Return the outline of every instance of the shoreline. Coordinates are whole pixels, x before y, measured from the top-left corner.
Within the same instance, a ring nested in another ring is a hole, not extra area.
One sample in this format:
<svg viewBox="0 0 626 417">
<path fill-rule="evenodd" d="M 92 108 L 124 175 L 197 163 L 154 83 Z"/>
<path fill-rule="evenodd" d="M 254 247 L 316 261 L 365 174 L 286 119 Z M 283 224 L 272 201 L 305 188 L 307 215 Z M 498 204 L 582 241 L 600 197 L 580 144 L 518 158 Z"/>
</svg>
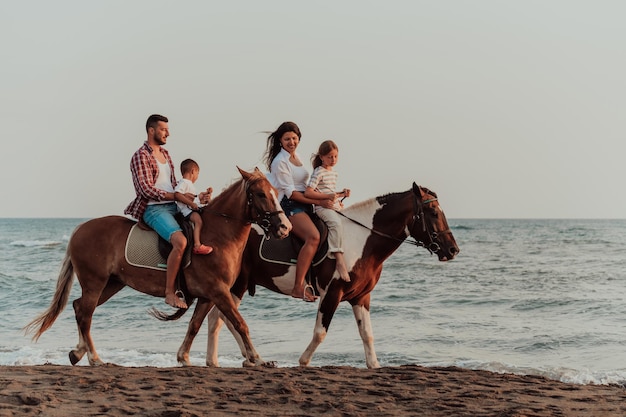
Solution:
<svg viewBox="0 0 626 417">
<path fill-rule="evenodd" d="M 626 387 L 614 385 L 582 385 L 560 382 L 543 377 L 499 373 L 450 367 L 425 367 L 414 365 L 369 369 L 340 366 L 271 368 L 221 368 L 191 367 L 187 368 L 125 367 L 110 364 L 98 367 L 58 365 L 0 366 L 0 416 L 124 416 L 128 415 L 157 416 L 249 415 L 286 416 L 310 416 L 322 414 L 332 416 L 405 416 L 418 414 L 432 416 L 617 416 L 626 415 Z"/>
</svg>

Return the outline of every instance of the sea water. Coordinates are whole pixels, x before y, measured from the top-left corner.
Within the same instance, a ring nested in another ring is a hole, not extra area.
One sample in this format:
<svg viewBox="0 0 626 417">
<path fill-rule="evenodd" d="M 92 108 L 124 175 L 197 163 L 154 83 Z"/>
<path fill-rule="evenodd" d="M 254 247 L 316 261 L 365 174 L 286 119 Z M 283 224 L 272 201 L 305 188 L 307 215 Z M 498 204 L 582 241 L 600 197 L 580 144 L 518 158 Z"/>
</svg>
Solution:
<svg viewBox="0 0 626 417">
<path fill-rule="evenodd" d="M 543 376 L 561 381 L 585 384 L 626 384 L 626 220 L 504 220 L 453 219 L 448 220 L 461 251 L 454 261 L 440 262 L 426 250 L 404 243 L 385 263 L 381 278 L 372 294 L 371 313 L 377 354 L 382 367 L 415 364 L 426 366 L 449 366 Z M 69 364 L 68 352 L 79 342 L 71 302 L 53 325 L 35 344 L 21 329 L 49 306 L 70 234 L 83 219 L 0 219 L 0 365 Z M 184 337 L 191 312 L 176 322 L 161 323 L 147 313 L 152 307 L 172 311 L 162 300 L 126 288 L 95 310 L 92 328 L 93 338 L 102 360 L 124 366 L 177 366 L 176 353 Z M 249 326 L 253 343 L 264 360 L 277 362 L 278 366 L 298 366 L 298 358 L 311 340 L 317 304 L 302 302 L 259 287 L 254 297 L 246 296 L 240 309 Z M 327 338 L 313 356 L 312 367 L 329 365 L 365 367 L 363 347 L 350 306 L 342 302 L 332 321 Z M 240 367 L 243 359 L 233 338 L 225 328 L 220 336 L 219 359 L 222 366 Z M 204 325 L 191 350 L 191 362 L 201 367 L 205 362 L 207 333 Z M 80 287 L 75 279 L 70 301 L 80 296 Z M 85 357 L 78 365 L 88 365 Z"/>
</svg>

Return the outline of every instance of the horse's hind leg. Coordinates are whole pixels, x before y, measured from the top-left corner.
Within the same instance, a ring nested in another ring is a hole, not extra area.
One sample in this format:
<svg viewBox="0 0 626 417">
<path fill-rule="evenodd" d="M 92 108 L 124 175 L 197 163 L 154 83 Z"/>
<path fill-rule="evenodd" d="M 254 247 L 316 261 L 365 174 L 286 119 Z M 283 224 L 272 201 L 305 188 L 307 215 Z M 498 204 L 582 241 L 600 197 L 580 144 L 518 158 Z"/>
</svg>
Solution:
<svg viewBox="0 0 626 417">
<path fill-rule="evenodd" d="M 86 353 L 91 366 L 103 364 L 96 351 L 95 346 L 91 337 L 90 330 L 93 314 L 97 305 L 102 304 L 115 294 L 121 290 L 125 285 L 118 281 L 108 281 L 105 287 L 101 292 L 95 291 L 87 291 L 84 287 L 82 296 L 73 302 L 73 306 L 78 327 L 79 341 L 78 345 L 69 354 L 69 359 L 72 365 L 78 363 Z"/>
<path fill-rule="evenodd" d="M 191 366 L 191 363 L 189 359 L 189 353 L 194 339 L 201 327 L 203 321 L 209 311 L 213 306 L 213 302 L 209 300 L 199 298 L 197 302 L 191 319 L 189 323 L 187 332 L 183 341 L 177 353 L 177 360 L 184 366 Z"/>
<path fill-rule="evenodd" d="M 114 280 L 112 279 L 108 281 L 106 286 L 102 292 L 99 298 L 97 306 L 99 306 L 108 301 L 111 297 L 117 293 L 126 286 L 125 284 L 120 281 Z"/>
<path fill-rule="evenodd" d="M 324 340 L 327 334 L 328 328 L 341 299 L 341 294 L 329 290 L 324 296 L 320 302 L 319 308 L 313 333 L 313 338 L 299 359 L 300 366 L 309 366 L 315 351 Z"/>
<path fill-rule="evenodd" d="M 74 301 L 73 304 L 78 329 L 79 339 L 78 345 L 69 354 L 69 360 L 73 366 L 81 360 L 85 353 L 87 353 L 90 365 L 99 365 L 103 364 L 95 350 L 95 346 L 91 337 L 90 332 L 92 317 L 98 301 L 96 297 L 86 297 L 84 295 Z"/>
</svg>

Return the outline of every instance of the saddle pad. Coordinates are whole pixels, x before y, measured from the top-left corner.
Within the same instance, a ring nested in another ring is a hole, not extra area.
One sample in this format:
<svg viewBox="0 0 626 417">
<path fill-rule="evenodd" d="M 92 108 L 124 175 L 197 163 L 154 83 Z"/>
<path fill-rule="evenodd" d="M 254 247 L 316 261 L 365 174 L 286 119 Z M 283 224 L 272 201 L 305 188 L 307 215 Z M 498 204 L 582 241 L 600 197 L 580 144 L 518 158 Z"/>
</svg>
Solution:
<svg viewBox="0 0 626 417">
<path fill-rule="evenodd" d="M 295 265 L 297 260 L 298 253 L 294 248 L 290 237 L 282 239 L 277 239 L 273 238 L 267 239 L 262 239 L 259 248 L 259 255 L 262 260 L 269 262 L 287 265 Z"/>
<path fill-rule="evenodd" d="M 135 225 L 131 229 L 128 236 L 125 248 L 125 253 L 126 261 L 131 265 L 138 267 L 142 267 L 159 270 L 166 271 L 166 264 L 167 260 L 160 254 L 158 247 L 159 236 L 154 230 L 145 230 Z M 190 256 L 186 256 L 182 263 L 186 268 L 191 262 Z"/>
<path fill-rule="evenodd" d="M 275 263 L 286 265 L 295 265 L 297 261 L 298 252 L 291 236 L 289 236 L 283 239 L 277 239 L 273 238 L 267 239 L 262 239 L 259 248 L 259 257 L 266 262 Z M 315 266 L 324 260 L 327 255 L 328 249 L 328 245 L 327 241 L 324 241 L 316 253 L 313 260 L 312 265 Z"/>
</svg>

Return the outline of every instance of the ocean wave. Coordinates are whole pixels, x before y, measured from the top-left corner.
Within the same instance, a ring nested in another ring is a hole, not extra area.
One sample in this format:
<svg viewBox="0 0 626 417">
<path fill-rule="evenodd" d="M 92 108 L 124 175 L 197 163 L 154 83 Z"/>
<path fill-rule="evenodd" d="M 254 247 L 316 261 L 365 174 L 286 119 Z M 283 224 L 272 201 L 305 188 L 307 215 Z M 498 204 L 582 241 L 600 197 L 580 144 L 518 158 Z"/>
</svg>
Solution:
<svg viewBox="0 0 626 417">
<path fill-rule="evenodd" d="M 454 231 L 465 231 L 474 230 L 474 227 L 466 225 L 454 224 L 456 225 L 450 225 L 450 228 Z"/>
<path fill-rule="evenodd" d="M 483 370 L 503 374 L 528 375 L 539 376 L 562 382 L 583 385 L 613 385 L 626 386 L 626 371 L 593 371 L 560 367 L 548 367 L 542 368 L 522 367 L 496 362 L 464 361 L 458 361 L 453 363 L 440 363 L 427 364 L 423 366 L 456 366 L 462 368 L 476 370 Z"/>
<path fill-rule="evenodd" d="M 11 246 L 24 247 L 55 247 L 63 244 L 63 241 L 47 240 L 35 240 L 31 241 L 27 240 L 23 240 L 19 241 L 14 241 L 10 243 Z"/>
<path fill-rule="evenodd" d="M 626 371 L 594 371 L 561 367 L 548 367 L 542 368 L 524 367 L 498 362 L 485 362 L 470 360 L 458 360 L 453 362 L 444 362 L 422 363 L 415 361 L 410 363 L 420 366 L 429 367 L 448 367 L 452 366 L 467 369 L 488 371 L 501 374 L 530 375 L 543 377 L 561 382 L 582 385 L 613 385 L 626 386 Z M 155 352 L 139 349 L 104 348 L 99 350 L 101 355 L 109 363 L 113 363 L 119 366 L 134 367 L 147 366 L 161 368 L 179 366 L 174 353 Z M 67 356 L 67 349 L 46 349 L 30 346 L 25 346 L 12 349 L 0 349 L 0 366 L 30 366 L 47 364 L 62 365 L 69 365 L 69 360 Z M 364 367 L 362 359 L 352 354 L 322 352 L 315 357 L 320 366 L 326 366 L 330 364 L 337 366 Z M 220 355 L 219 361 L 221 367 L 241 367 L 243 359 L 237 355 Z M 407 364 L 407 358 L 401 355 L 398 357 L 381 355 L 381 366 L 401 366 Z M 205 358 L 203 352 L 191 352 L 190 360 L 194 366 L 205 366 Z M 298 366 L 297 358 L 283 358 L 278 363 L 278 367 L 289 367 Z M 84 358 L 77 366 L 90 366 Z"/>
</svg>

